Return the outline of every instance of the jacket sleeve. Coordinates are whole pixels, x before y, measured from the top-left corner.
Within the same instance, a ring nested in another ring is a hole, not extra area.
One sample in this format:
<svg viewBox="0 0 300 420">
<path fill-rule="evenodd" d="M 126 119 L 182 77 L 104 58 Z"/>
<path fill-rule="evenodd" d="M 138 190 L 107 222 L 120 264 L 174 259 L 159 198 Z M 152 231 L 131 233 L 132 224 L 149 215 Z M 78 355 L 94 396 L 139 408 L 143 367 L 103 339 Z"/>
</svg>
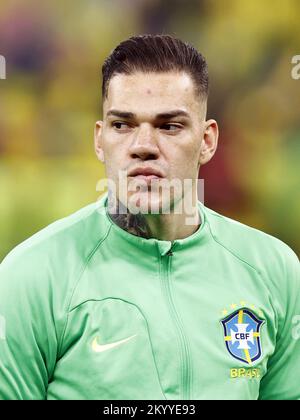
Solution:
<svg viewBox="0 0 300 420">
<path fill-rule="evenodd" d="M 281 312 L 278 316 L 280 321 L 276 339 L 275 351 L 269 359 L 267 367 L 267 374 L 261 379 L 260 394 L 259 399 L 270 400 L 300 400 L 300 301 L 300 265 L 297 257 L 291 250 L 285 260 L 285 283 L 280 287 L 282 295 L 278 297 L 278 301 L 281 301 Z"/>
<path fill-rule="evenodd" d="M 48 382 L 55 365 L 57 346 L 57 341 L 51 308 L 51 291 L 45 279 L 47 275 L 47 268 L 37 255 L 24 254 L 6 259 L 0 266 L 0 400 L 11 400 L 46 399 Z"/>
</svg>

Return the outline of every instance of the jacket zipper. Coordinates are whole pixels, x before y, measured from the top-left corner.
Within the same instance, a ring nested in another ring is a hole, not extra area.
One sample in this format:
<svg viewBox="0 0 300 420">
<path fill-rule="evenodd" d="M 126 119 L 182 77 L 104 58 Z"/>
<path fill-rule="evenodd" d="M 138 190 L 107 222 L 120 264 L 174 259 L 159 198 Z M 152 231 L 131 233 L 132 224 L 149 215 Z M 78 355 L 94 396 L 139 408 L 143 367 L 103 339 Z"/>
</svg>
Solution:
<svg viewBox="0 0 300 420">
<path fill-rule="evenodd" d="M 163 287 L 166 294 L 167 302 L 172 320 L 178 333 L 180 348 L 182 364 L 181 374 L 182 398 L 184 400 L 190 400 L 190 384 L 191 380 L 190 369 L 191 364 L 190 361 L 189 349 L 187 341 L 182 324 L 180 320 L 177 312 L 175 306 L 172 296 L 170 286 L 170 275 L 169 277 L 171 263 L 171 259 L 173 255 L 171 248 L 166 255 L 160 257 L 163 270 Z"/>
</svg>

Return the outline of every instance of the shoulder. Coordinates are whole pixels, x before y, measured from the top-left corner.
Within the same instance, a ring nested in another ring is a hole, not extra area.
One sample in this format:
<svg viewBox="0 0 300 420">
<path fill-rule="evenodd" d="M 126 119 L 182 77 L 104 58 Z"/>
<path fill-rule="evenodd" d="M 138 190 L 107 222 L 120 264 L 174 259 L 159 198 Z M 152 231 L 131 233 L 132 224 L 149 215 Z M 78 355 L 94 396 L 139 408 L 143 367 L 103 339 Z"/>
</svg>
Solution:
<svg viewBox="0 0 300 420">
<path fill-rule="evenodd" d="M 64 218 L 56 221 L 35 234 L 17 246 L 5 257 L 0 266 L 0 287 L 2 291 L 4 286 L 4 288 L 21 287 L 22 284 L 27 288 L 45 288 L 46 284 L 51 288 L 60 289 L 69 286 L 76 281 L 88 260 L 90 256 L 105 237 L 108 227 L 102 212 L 101 212 L 103 204 L 101 200 L 87 206 Z"/>
<path fill-rule="evenodd" d="M 280 283 L 288 282 L 291 286 L 290 282 L 294 280 L 297 284 L 295 286 L 299 287 L 299 259 L 293 250 L 285 243 L 279 239 L 260 230 L 254 228 L 222 215 L 204 206 L 205 215 L 211 232 L 211 235 L 216 244 L 242 262 L 251 266 L 265 277 L 267 276 L 271 282 Z"/>
</svg>

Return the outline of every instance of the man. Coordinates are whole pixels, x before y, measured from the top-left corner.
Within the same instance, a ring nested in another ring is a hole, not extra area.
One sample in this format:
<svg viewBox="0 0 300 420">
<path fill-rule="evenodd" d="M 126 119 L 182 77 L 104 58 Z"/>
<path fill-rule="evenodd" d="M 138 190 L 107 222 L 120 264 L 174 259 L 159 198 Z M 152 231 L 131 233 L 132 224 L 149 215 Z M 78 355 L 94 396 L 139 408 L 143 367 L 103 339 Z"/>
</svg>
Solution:
<svg viewBox="0 0 300 420">
<path fill-rule="evenodd" d="M 167 35 L 145 35 L 131 38 L 121 43 L 106 60 L 103 67 L 103 120 L 95 124 L 95 148 L 97 156 L 105 164 L 109 191 L 98 201 L 51 225 L 20 245 L 5 258 L 0 270 L 0 312 L 1 316 L 0 355 L 0 395 L 2 399 L 276 399 L 300 399 L 300 328 L 300 289 L 299 260 L 288 246 L 271 236 L 222 216 L 204 206 L 198 199 L 197 181 L 199 168 L 211 159 L 217 147 L 218 129 L 216 121 L 206 119 L 208 84 L 207 66 L 203 57 L 191 46 Z"/>
</svg>

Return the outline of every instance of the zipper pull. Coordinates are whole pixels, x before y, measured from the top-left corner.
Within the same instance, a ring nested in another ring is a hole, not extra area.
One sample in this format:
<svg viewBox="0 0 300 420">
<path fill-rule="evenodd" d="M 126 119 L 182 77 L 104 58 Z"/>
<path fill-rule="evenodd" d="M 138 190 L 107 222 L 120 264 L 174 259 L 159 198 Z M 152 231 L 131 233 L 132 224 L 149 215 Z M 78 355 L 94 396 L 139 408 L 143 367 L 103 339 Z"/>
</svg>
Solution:
<svg viewBox="0 0 300 420">
<path fill-rule="evenodd" d="M 173 249 L 173 242 L 171 246 L 171 247 L 167 253 L 165 254 L 168 256 L 173 256 L 172 247 Z"/>
</svg>

